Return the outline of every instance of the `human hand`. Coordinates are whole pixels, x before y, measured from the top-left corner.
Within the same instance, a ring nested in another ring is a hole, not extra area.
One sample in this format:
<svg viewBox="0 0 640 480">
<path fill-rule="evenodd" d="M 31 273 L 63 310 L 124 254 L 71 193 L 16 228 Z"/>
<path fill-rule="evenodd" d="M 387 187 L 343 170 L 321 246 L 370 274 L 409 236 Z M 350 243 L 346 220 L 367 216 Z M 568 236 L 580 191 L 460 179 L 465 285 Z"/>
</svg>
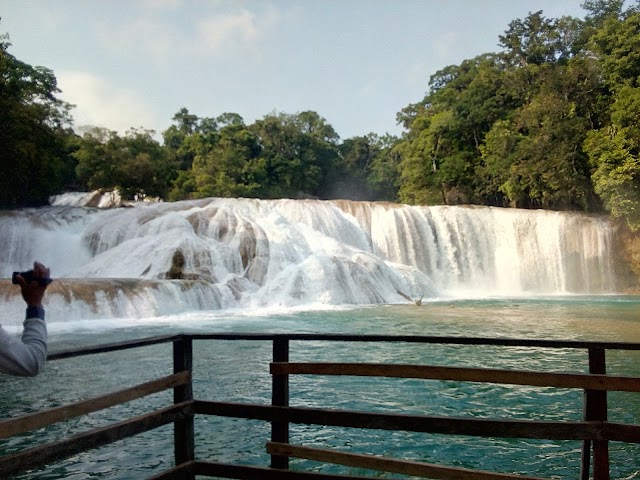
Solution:
<svg viewBox="0 0 640 480">
<path fill-rule="evenodd" d="M 39 281 L 40 279 L 49 278 L 50 274 L 50 270 L 40 263 L 36 261 L 33 268 L 33 275 L 29 284 L 27 281 L 22 275 L 17 275 L 16 279 L 21 288 L 21 293 L 23 298 L 29 307 L 35 307 L 42 308 L 42 301 L 47 285 L 41 285 Z"/>
</svg>

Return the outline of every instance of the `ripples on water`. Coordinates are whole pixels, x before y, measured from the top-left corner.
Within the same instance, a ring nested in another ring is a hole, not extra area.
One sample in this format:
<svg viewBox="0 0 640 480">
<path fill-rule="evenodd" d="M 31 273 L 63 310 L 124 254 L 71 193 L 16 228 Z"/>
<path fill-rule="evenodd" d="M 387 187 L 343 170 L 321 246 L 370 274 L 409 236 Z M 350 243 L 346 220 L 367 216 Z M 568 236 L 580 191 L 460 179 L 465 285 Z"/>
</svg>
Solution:
<svg viewBox="0 0 640 480">
<path fill-rule="evenodd" d="M 88 325 L 75 332 L 60 330 L 51 324 L 51 350 L 182 331 L 235 331 L 403 334 L 640 341 L 640 301 L 636 298 L 588 298 L 577 299 L 519 300 L 427 304 L 421 307 L 397 306 L 252 317 L 247 315 L 223 318 L 219 313 L 193 321 L 187 317 L 163 318 L 161 323 L 100 330 Z M 582 392 L 573 390 L 401 379 L 293 376 L 290 385 L 291 405 L 419 414 L 547 420 L 580 420 L 582 413 Z M 291 425 L 291 442 L 358 453 L 368 453 L 455 466 L 569 479 L 578 477 L 581 442 L 479 438 L 313 426 Z M 6 418 L 68 403 L 147 381 L 172 372 L 171 345 L 157 345 L 135 350 L 51 362 L 37 379 L 1 377 L 0 413 Z M 587 368 L 586 353 L 564 350 L 405 344 L 368 345 L 339 342 L 291 342 L 291 361 L 419 363 L 530 370 L 584 372 Z M 270 342 L 229 341 L 196 341 L 194 345 L 194 392 L 195 398 L 268 404 L 271 396 L 271 380 L 267 367 L 272 355 Z M 85 479 L 89 478 L 140 479 L 169 468 L 173 463 L 172 425 L 158 429 L 14 478 L 18 479 Z M 268 465 L 265 443 L 270 437 L 270 426 L 265 422 L 200 416 L 196 418 L 196 457 L 202 459 Z M 100 426 L 170 404 L 172 392 L 163 393 L 3 441 L 0 448 L 7 453 Z M 629 479 L 640 476 L 640 447 L 610 443 L 612 478 Z M 614 392 L 609 395 L 610 421 L 640 423 L 640 395 Z M 640 353 L 609 352 L 608 361 L 609 374 L 640 374 Z M 372 474 L 363 470 L 293 459 L 292 468 L 335 473 Z"/>
</svg>

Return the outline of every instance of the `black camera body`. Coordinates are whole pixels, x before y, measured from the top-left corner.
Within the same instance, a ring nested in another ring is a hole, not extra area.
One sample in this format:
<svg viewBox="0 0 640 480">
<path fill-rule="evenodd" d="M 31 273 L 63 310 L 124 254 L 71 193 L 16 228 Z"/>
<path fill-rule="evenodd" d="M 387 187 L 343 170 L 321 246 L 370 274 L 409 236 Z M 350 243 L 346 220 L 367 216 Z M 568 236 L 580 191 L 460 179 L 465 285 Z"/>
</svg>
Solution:
<svg viewBox="0 0 640 480">
<path fill-rule="evenodd" d="M 12 284 L 19 284 L 16 277 L 18 275 L 22 276 L 25 280 L 28 285 L 34 280 L 33 275 L 33 270 L 22 272 L 13 272 L 12 279 Z M 37 280 L 40 286 L 44 287 L 48 285 L 52 282 L 52 278 L 40 278 Z"/>
</svg>

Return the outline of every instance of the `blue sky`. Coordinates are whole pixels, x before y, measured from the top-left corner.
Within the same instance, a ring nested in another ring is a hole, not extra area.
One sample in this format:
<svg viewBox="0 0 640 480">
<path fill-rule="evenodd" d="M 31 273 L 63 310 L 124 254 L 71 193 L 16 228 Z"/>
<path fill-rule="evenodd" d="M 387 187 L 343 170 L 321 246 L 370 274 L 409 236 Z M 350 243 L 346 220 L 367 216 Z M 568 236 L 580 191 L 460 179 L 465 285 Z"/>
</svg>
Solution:
<svg viewBox="0 0 640 480">
<path fill-rule="evenodd" d="M 175 112 L 185 105 L 195 115 L 215 117 L 224 112 L 236 112 L 250 123 L 272 112 L 292 113 L 315 110 L 330 123 L 343 139 L 372 132 L 399 134 L 403 131 L 396 123 L 396 113 L 409 104 L 421 100 L 427 90 L 429 76 L 444 67 L 482 53 L 499 51 L 498 36 L 506 30 L 511 19 L 523 18 L 531 11 L 543 10 L 546 17 L 584 16 L 580 0 L 186 0 L 57 0 L 0 0 L 0 32 L 9 33 L 12 45 L 10 52 L 27 63 L 53 69 L 65 100 L 76 105 L 73 113 L 77 126 L 96 125 L 123 132 L 130 127 L 144 127 L 162 131 L 168 127 Z"/>
</svg>

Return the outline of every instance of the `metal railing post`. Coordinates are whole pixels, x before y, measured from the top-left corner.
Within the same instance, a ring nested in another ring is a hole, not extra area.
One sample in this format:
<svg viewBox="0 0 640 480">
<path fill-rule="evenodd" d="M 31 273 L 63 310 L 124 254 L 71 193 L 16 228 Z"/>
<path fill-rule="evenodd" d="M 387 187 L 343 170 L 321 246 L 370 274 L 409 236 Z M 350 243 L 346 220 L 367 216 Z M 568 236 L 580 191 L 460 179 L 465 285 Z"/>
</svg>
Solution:
<svg viewBox="0 0 640 480">
<path fill-rule="evenodd" d="M 193 414 L 188 417 L 174 422 L 174 444 L 175 460 L 176 466 L 195 459 L 195 448 L 194 417 Z M 184 336 L 173 342 L 173 362 L 174 374 L 186 370 L 192 373 L 192 338 Z M 174 388 L 174 403 L 178 403 L 193 400 L 192 379 L 188 383 Z M 195 475 L 190 474 L 186 477 L 190 480 L 195 479 Z"/>
<path fill-rule="evenodd" d="M 272 405 L 285 407 L 289 406 L 289 384 L 288 375 L 284 374 L 277 374 L 272 376 Z M 289 342 L 288 338 L 275 338 L 273 341 L 273 362 L 289 362 Z M 289 443 L 289 423 L 285 420 L 274 420 L 272 423 L 272 429 L 271 440 L 274 442 L 285 443 Z M 287 456 L 271 455 L 271 468 L 288 469 L 289 465 L 289 460 Z"/>
<path fill-rule="evenodd" d="M 586 439 L 583 444 L 581 467 L 581 480 L 589 480 L 591 450 L 593 450 L 593 480 L 610 480 L 610 474 L 608 440 L 595 440 L 592 442 Z M 608 417 L 607 408 L 607 391 L 585 390 L 584 396 L 583 419 L 586 421 L 607 421 Z M 601 348 L 588 348 L 589 364 L 589 373 L 594 374 L 606 374 L 606 361 L 605 350 Z"/>
</svg>

